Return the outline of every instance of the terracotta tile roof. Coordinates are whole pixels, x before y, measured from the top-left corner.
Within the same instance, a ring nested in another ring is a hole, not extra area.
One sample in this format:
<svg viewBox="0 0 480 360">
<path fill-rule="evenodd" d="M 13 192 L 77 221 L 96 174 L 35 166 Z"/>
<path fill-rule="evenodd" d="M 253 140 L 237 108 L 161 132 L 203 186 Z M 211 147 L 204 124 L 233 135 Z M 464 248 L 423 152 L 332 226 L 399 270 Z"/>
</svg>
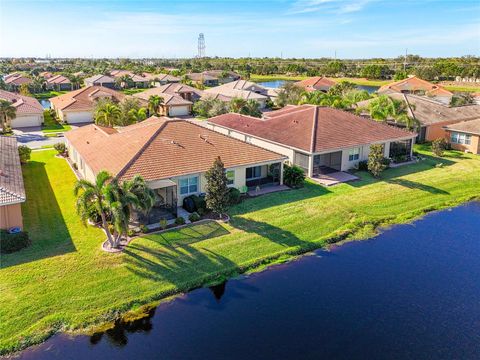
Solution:
<svg viewBox="0 0 480 360">
<path fill-rule="evenodd" d="M 39 75 L 40 76 L 44 78 L 44 79 L 48 79 L 54 76 L 53 75 L 51 72 L 45 71 L 44 72 L 40 72 Z"/>
<path fill-rule="evenodd" d="M 0 206 L 26 201 L 26 196 L 24 186 L 20 161 L 18 152 L 17 141 L 15 137 L 0 136 Z"/>
<path fill-rule="evenodd" d="M 169 83 L 156 88 L 148 89 L 153 94 L 160 95 L 158 94 L 164 93 L 172 95 L 189 94 L 192 96 L 192 100 L 197 100 L 203 95 L 203 91 L 190 86 L 179 83 Z"/>
<path fill-rule="evenodd" d="M 325 91 L 336 84 L 335 82 L 325 77 L 315 76 L 317 77 L 311 77 L 295 83 L 295 85 L 296 85 L 303 88 L 307 91 L 325 90 Z"/>
<path fill-rule="evenodd" d="M 189 73 L 185 75 L 191 80 L 194 81 L 199 81 L 214 80 L 218 80 L 218 78 L 213 76 L 208 75 L 203 73 Z"/>
<path fill-rule="evenodd" d="M 158 79 L 159 81 L 176 82 L 180 82 L 181 79 L 172 75 L 168 74 L 156 74 L 152 75 L 153 80 Z"/>
<path fill-rule="evenodd" d="M 125 127 L 109 134 L 105 129 L 93 124 L 70 131 L 65 134 L 66 138 L 76 149 L 95 174 L 104 169 L 123 179 L 130 178 L 137 174 L 141 175 L 147 180 L 155 180 L 201 172 L 208 170 L 217 156 L 221 157 L 227 167 L 254 164 L 269 161 L 281 160 L 286 157 L 213 131 L 185 120 L 151 117 L 143 122 Z"/>
<path fill-rule="evenodd" d="M 4 80 L 6 84 L 19 85 L 26 84 L 30 84 L 32 81 L 33 80 L 19 73 L 13 73 L 15 74 L 10 74 L 4 77 Z"/>
<path fill-rule="evenodd" d="M 238 80 L 208 89 L 204 91 L 205 96 L 208 94 L 218 94 L 222 95 L 227 98 L 233 98 L 237 97 L 245 99 L 264 100 L 268 98 L 266 95 L 268 90 L 266 88 L 249 81 L 243 80 Z"/>
<path fill-rule="evenodd" d="M 57 75 L 47 78 L 46 82 L 49 84 L 70 84 L 70 80 L 66 77 L 62 75 Z"/>
<path fill-rule="evenodd" d="M 50 99 L 50 101 L 56 109 L 63 110 L 81 110 L 90 111 L 93 109 L 96 99 L 106 97 L 114 99 L 119 102 L 126 98 L 124 94 L 108 88 L 100 86 L 87 86 L 87 87 L 66 93 Z"/>
<path fill-rule="evenodd" d="M 42 105 L 38 101 L 38 100 L 32 97 L 25 96 L 15 93 L 9 92 L 4 90 L 0 90 L 0 99 L 6 100 L 12 103 L 12 106 L 16 108 L 16 114 L 43 114 L 43 109 Z"/>
<path fill-rule="evenodd" d="M 95 75 L 84 79 L 85 83 L 114 83 L 115 81 L 116 80 L 112 77 L 106 75 L 98 74 L 100 75 Z"/>
<path fill-rule="evenodd" d="M 188 105 L 192 105 L 192 102 L 184 99 L 179 95 L 175 95 L 161 92 L 158 88 L 152 88 L 146 90 L 142 92 L 133 94 L 133 98 L 134 97 L 148 101 L 149 97 L 155 95 L 160 96 L 163 100 L 164 105 L 173 106 Z"/>
<path fill-rule="evenodd" d="M 480 135 L 480 118 L 476 119 L 467 121 L 463 121 L 458 123 L 445 126 L 446 131 L 456 131 L 471 134 Z"/>
<path fill-rule="evenodd" d="M 222 78 L 222 76 L 225 72 L 227 74 L 227 78 L 228 77 L 236 79 L 240 79 L 241 76 L 237 73 L 232 71 L 216 70 L 206 70 L 208 71 L 203 71 L 203 74 L 218 78 Z"/>
<path fill-rule="evenodd" d="M 266 113 L 265 118 L 261 119 L 232 113 L 226 114 L 211 118 L 208 122 L 281 144 L 308 152 L 320 152 L 369 144 L 389 140 L 405 138 L 413 138 L 417 134 L 360 117 L 345 111 L 331 108 L 309 105 L 293 106 L 276 112 Z"/>
<path fill-rule="evenodd" d="M 453 93 L 440 86 L 421 79 L 415 76 L 413 76 L 408 78 L 395 82 L 385 85 L 379 88 L 378 92 L 383 93 L 391 91 L 397 92 L 408 91 L 424 91 L 426 95 L 439 96 L 452 96 Z"/>
</svg>

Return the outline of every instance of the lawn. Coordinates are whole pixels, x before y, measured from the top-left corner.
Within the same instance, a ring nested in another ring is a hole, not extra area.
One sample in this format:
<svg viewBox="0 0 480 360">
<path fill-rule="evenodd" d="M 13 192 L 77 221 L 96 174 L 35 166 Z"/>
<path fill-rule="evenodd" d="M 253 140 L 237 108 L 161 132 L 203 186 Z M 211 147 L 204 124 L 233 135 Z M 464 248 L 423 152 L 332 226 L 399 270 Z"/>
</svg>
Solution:
<svg viewBox="0 0 480 360">
<path fill-rule="evenodd" d="M 44 112 L 44 123 L 42 127 L 42 132 L 47 133 L 51 133 L 62 132 L 66 131 L 71 130 L 71 126 L 67 124 L 61 124 L 58 122 L 51 116 L 50 111 L 46 110 Z M 50 136 L 55 136 L 55 134 L 54 134 Z"/>
<path fill-rule="evenodd" d="M 72 188 L 75 178 L 64 159 L 54 157 L 55 151 L 32 152 L 32 159 L 23 169 L 28 200 L 23 208 L 25 225 L 33 241 L 31 247 L 18 253 L 2 256 L 0 274 L 0 348 L 3 352 L 20 348 L 39 341 L 59 330 L 78 330 L 109 321 L 129 310 L 140 311 L 143 304 L 153 303 L 162 298 L 204 284 L 220 281 L 225 278 L 320 247 L 339 239 L 357 239 L 372 235 L 376 226 L 405 222 L 432 210 L 455 205 L 473 198 L 480 196 L 480 160 L 479 156 L 450 152 L 447 157 L 440 159 L 429 156 L 418 164 L 387 170 L 379 181 L 364 173 L 359 173 L 360 181 L 328 188 L 309 183 L 301 189 L 267 195 L 245 201 L 230 210 L 231 224 L 204 223 L 174 231 L 137 238 L 127 248 L 123 254 L 108 254 L 101 251 L 102 233 L 97 228 L 83 226 L 75 212 Z M 418 149 L 428 155 L 426 148 Z"/>
<path fill-rule="evenodd" d="M 68 92 L 69 91 L 57 91 L 51 90 L 53 91 L 49 91 L 38 93 L 34 93 L 33 96 L 38 99 L 47 99 L 64 94 Z"/>
<path fill-rule="evenodd" d="M 132 88 L 128 89 L 123 89 L 120 91 L 126 95 L 131 95 L 142 92 L 146 90 L 148 90 L 148 88 Z"/>
</svg>

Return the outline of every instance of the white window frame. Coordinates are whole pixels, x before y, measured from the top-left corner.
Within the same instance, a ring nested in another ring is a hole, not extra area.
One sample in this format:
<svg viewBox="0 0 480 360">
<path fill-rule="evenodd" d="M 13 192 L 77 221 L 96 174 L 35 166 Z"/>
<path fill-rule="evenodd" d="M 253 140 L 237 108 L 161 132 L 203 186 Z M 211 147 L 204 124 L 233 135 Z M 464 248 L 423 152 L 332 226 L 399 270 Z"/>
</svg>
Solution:
<svg viewBox="0 0 480 360">
<path fill-rule="evenodd" d="M 261 179 L 262 177 L 262 169 L 261 171 L 262 166 L 261 165 L 257 166 L 248 167 L 254 169 L 259 168 L 260 172 L 259 176 L 248 178 L 246 173 L 246 180 L 252 180 Z M 247 173 L 247 169 L 248 169 L 247 167 L 246 171 Z"/>
<path fill-rule="evenodd" d="M 451 132 L 450 140 L 452 143 L 464 145 L 471 145 L 471 135 L 469 134 L 458 132 Z"/>
<path fill-rule="evenodd" d="M 227 178 L 227 185 L 230 186 L 234 186 L 235 182 L 235 169 L 227 169 L 225 173 Z M 231 180 L 229 177 L 228 173 L 233 173 L 233 177 Z"/>
<path fill-rule="evenodd" d="M 194 176 L 189 176 L 180 178 L 179 181 L 179 187 L 180 195 L 186 195 L 195 194 L 199 192 L 199 190 L 200 180 L 198 175 L 192 175 Z M 182 187 L 182 180 L 186 180 L 187 182 L 187 186 L 183 185 Z M 195 186 L 194 185 L 196 186 L 196 191 L 191 191 L 191 186 Z M 185 187 L 189 190 L 188 191 L 184 193 L 182 192 L 182 188 L 186 188 Z M 196 184 L 191 183 L 192 179 L 196 179 Z"/>
<path fill-rule="evenodd" d="M 360 154 L 361 150 L 358 146 L 357 148 L 353 148 L 349 149 L 349 161 L 356 161 L 360 159 Z"/>
</svg>

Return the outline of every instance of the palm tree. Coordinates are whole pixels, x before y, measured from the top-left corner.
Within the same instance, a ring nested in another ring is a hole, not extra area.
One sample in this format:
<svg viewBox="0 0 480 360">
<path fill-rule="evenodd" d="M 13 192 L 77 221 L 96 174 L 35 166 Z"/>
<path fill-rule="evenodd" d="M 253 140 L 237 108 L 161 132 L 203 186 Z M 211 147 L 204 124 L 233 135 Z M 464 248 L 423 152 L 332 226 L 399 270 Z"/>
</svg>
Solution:
<svg viewBox="0 0 480 360">
<path fill-rule="evenodd" d="M 85 223 L 90 213 L 89 210 L 92 204 L 101 218 L 103 228 L 107 236 L 107 240 L 110 247 L 114 247 L 115 244 L 109 229 L 106 210 L 109 208 L 108 199 L 110 195 L 111 188 L 109 188 L 108 184 L 112 179 L 111 175 L 105 171 L 101 171 L 97 176 L 94 183 L 84 179 L 78 180 L 74 187 L 74 193 L 77 198 L 76 203 L 76 211 Z"/>
<path fill-rule="evenodd" d="M 153 95 L 149 97 L 148 102 L 148 110 L 151 116 L 152 115 L 158 116 L 160 113 L 160 109 L 163 104 L 163 98 L 157 95 Z"/>
<path fill-rule="evenodd" d="M 12 104 L 11 102 L 1 99 L 0 100 L 0 113 L 2 130 L 4 131 L 8 128 L 10 128 L 10 121 L 16 117 L 16 109 Z"/>
<path fill-rule="evenodd" d="M 112 127 L 117 124 L 121 116 L 121 112 L 120 108 L 116 105 L 110 102 L 102 102 L 97 108 L 95 112 L 95 123 L 99 125 L 107 126 L 108 127 Z"/>
<path fill-rule="evenodd" d="M 75 90 L 80 88 L 82 81 L 81 77 L 72 74 L 67 76 L 70 81 L 72 86 L 72 90 Z"/>
<path fill-rule="evenodd" d="M 241 112 L 242 114 L 249 115 L 255 117 L 261 117 L 262 113 L 260 109 L 260 104 L 255 100 L 251 99 L 246 102 L 246 104 L 242 107 Z"/>
<path fill-rule="evenodd" d="M 142 121 L 146 119 L 147 117 L 147 109 L 142 107 L 143 108 L 135 109 L 130 109 L 127 114 L 128 114 L 128 118 L 129 122 L 133 123 L 137 123 Z"/>
<path fill-rule="evenodd" d="M 237 98 L 233 98 L 230 102 L 230 109 L 232 112 L 239 113 L 244 106 L 245 106 L 247 102 L 245 99 L 236 97 Z"/>
</svg>

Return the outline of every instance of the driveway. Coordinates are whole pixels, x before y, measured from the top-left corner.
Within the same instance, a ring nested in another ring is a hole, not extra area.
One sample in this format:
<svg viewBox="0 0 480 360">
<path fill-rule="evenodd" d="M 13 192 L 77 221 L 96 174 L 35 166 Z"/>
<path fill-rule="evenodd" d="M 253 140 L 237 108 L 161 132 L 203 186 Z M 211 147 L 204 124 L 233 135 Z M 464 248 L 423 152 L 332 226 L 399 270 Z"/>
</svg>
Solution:
<svg viewBox="0 0 480 360">
<path fill-rule="evenodd" d="M 20 130 L 15 128 L 14 135 L 16 138 L 19 145 L 25 145 L 33 149 L 41 148 L 44 146 L 51 146 L 57 143 L 66 141 L 63 136 L 59 137 L 46 137 L 43 133 L 40 128 L 25 128 Z"/>
</svg>

